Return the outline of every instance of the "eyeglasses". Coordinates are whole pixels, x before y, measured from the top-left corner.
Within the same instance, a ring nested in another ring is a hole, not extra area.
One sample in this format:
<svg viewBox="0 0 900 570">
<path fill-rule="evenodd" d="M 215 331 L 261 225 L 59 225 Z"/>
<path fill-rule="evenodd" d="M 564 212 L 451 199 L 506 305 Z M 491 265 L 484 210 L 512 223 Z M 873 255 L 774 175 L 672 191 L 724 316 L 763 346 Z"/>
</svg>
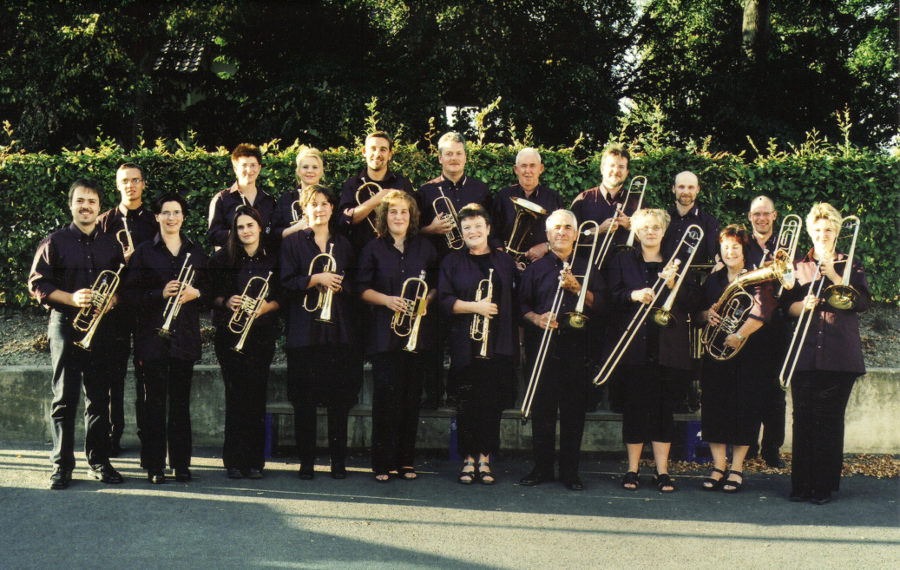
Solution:
<svg viewBox="0 0 900 570">
<path fill-rule="evenodd" d="M 771 217 L 774 213 L 774 211 L 770 211 L 768 212 L 754 212 L 750 214 L 751 218 Z"/>
<path fill-rule="evenodd" d="M 119 181 L 120 185 L 125 185 L 130 183 L 132 185 L 136 185 L 142 182 L 142 178 L 133 178 L 129 179 L 124 179 Z"/>
</svg>

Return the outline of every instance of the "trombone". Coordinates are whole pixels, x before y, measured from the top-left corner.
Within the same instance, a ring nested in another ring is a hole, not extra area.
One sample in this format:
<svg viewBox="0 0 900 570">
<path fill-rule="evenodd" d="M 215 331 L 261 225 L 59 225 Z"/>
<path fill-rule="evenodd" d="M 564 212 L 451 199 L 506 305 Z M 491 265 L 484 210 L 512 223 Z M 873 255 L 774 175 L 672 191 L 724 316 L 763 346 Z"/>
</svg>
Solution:
<svg viewBox="0 0 900 570">
<path fill-rule="evenodd" d="M 638 193 L 638 202 L 633 212 L 636 212 L 642 208 L 643 201 L 647 184 L 647 178 L 644 176 L 635 176 L 632 180 L 629 186 L 629 189 L 625 199 L 625 204 L 627 205 L 629 196 L 632 192 L 632 188 L 636 188 L 633 191 Z M 629 236 L 624 245 L 629 248 L 633 246 L 636 233 L 633 227 L 629 230 Z"/>
<path fill-rule="evenodd" d="M 355 199 L 358 206 L 361 206 L 364 202 L 380 193 L 384 189 L 380 185 L 372 181 L 367 181 L 360 185 L 355 194 Z M 372 212 L 370 212 L 366 219 L 369 225 L 375 234 L 378 234 Z M 368 195 L 365 194 L 367 191 Z"/>
<path fill-rule="evenodd" d="M 453 250 L 459 250 L 463 248 L 464 243 L 459 226 L 458 214 L 452 200 L 444 194 L 442 189 L 439 185 L 438 189 L 441 195 L 433 200 L 432 206 L 435 212 L 436 216 L 442 220 L 449 220 L 451 223 L 451 228 L 449 232 L 444 235 L 448 247 Z"/>
<path fill-rule="evenodd" d="M 806 308 L 806 299 L 812 292 L 818 277 L 819 283 L 815 293 L 817 300 L 821 293 L 826 279 L 821 273 L 821 258 L 816 267 L 806 295 L 803 299 L 803 303 L 786 356 L 779 374 L 779 381 L 783 391 L 788 389 L 802 350 L 815 310 Z"/>
<path fill-rule="evenodd" d="M 636 194 L 638 197 L 637 205 L 632 213 L 641 209 L 646 188 L 647 180 L 645 176 L 637 176 L 632 179 L 623 201 L 617 205 L 615 215 L 613 219 L 617 219 L 620 214 L 624 214 L 624 210 L 632 196 Z M 618 228 L 617 223 L 609 227 L 600 248 L 600 252 L 597 259 L 597 268 L 601 269 L 609 251 L 613 245 L 613 238 Z M 625 243 L 625 247 L 632 247 L 634 243 L 635 233 L 634 229 L 629 231 L 629 236 Z"/>
<path fill-rule="evenodd" d="M 590 245 L 589 253 L 586 259 L 585 269 L 585 273 L 582 277 L 581 289 L 578 298 L 574 311 L 565 314 L 566 319 L 565 324 L 570 327 L 576 329 L 582 329 L 590 318 L 584 312 L 584 308 L 590 275 L 599 237 L 599 224 L 591 220 L 586 220 L 579 225 L 578 232 L 578 237 L 573 248 L 572 258 L 573 264 L 579 247 L 585 247 Z M 581 242 L 583 236 L 590 240 L 589 244 Z M 604 243 L 609 239 L 610 234 L 608 231 Z"/>
<path fill-rule="evenodd" d="M 547 355 L 554 330 L 551 325 L 558 314 L 562 304 L 564 291 L 562 286 L 565 274 L 571 265 L 564 261 L 562 270 L 560 273 L 559 284 L 552 301 L 550 311 L 551 315 L 544 327 L 543 333 L 521 408 L 521 417 L 523 425 L 527 422 L 530 416 L 533 401 Z"/>
<path fill-rule="evenodd" d="M 485 359 L 489 358 L 487 354 L 491 317 L 474 313 L 470 327 L 470 337 L 473 341 L 482 343 L 477 357 Z M 492 276 L 494 269 L 490 267 L 488 277 L 479 281 L 474 300 L 476 302 L 483 301 L 492 302 L 493 285 Z"/>
<path fill-rule="evenodd" d="M 229 331 L 240 336 L 239 342 L 231 349 L 243 355 L 243 347 L 251 327 L 257 316 L 256 312 L 265 300 L 269 290 L 269 280 L 274 272 L 270 271 L 265 279 L 256 275 L 248 281 L 241 295 L 240 306 L 235 309 L 227 326 Z M 257 288 L 256 294 L 252 293 Z"/>
<path fill-rule="evenodd" d="M 676 320 L 671 311 L 677 294 L 687 274 L 697 249 L 697 245 L 702 241 L 704 232 L 699 226 L 694 225 L 688 228 L 685 233 L 685 236 L 696 231 L 692 229 L 695 228 L 699 235 L 693 235 L 690 239 L 694 240 L 694 246 L 688 245 L 689 255 L 685 265 L 685 269 L 680 274 L 662 307 L 658 308 L 654 307 L 650 309 L 654 323 L 661 327 L 668 328 L 674 325 Z"/>
<path fill-rule="evenodd" d="M 187 288 L 191 286 L 196 273 L 189 262 L 191 254 L 187 253 L 184 261 L 177 278 L 179 285 L 177 291 L 173 296 L 169 298 L 163 312 L 164 322 L 161 328 L 157 329 L 158 334 L 162 337 L 168 339 L 172 337 L 171 327 L 174 320 L 180 311 L 182 304 L 180 300 L 182 294 Z"/>
<path fill-rule="evenodd" d="M 407 278 L 402 285 L 400 296 L 404 304 L 404 310 L 395 311 L 391 321 L 391 329 L 397 336 L 410 338 L 403 350 L 415 353 L 417 345 L 418 335 L 422 317 L 426 314 L 427 304 L 426 300 L 428 292 L 428 286 L 425 280 L 426 271 L 422 270 L 419 276 Z M 414 293 L 409 296 L 408 288 L 416 287 Z"/>
<path fill-rule="evenodd" d="M 73 328 L 86 333 L 82 340 L 75 342 L 75 346 L 90 352 L 90 344 L 102 318 L 110 308 L 120 280 L 120 273 L 125 264 L 120 264 L 118 271 L 104 270 L 99 274 L 91 288 L 91 300 L 89 306 L 81 308 L 73 321 Z"/>
<path fill-rule="evenodd" d="M 122 220 L 124 228 L 116 233 L 116 238 L 123 250 L 123 255 L 127 257 L 130 253 L 134 251 L 134 246 L 131 234 L 128 228 L 127 220 L 127 216 L 123 216 Z"/>
<path fill-rule="evenodd" d="M 641 303 L 635 313 L 618 342 L 593 380 L 594 384 L 598 386 L 604 384 L 609 379 L 648 315 L 652 312 L 653 306 L 662 294 L 669 279 L 677 272 L 681 263 L 679 256 L 683 247 L 687 247 L 690 254 L 681 275 L 687 273 L 696 250 L 703 238 L 704 231 L 697 225 L 690 225 L 681 238 L 674 252 L 652 287 L 653 293 L 653 300 L 647 304 Z M 680 285 L 680 278 L 673 290 Z"/>
<path fill-rule="evenodd" d="M 331 318 L 334 292 L 330 287 L 319 287 L 315 305 L 309 306 L 308 302 L 310 295 L 308 294 L 304 297 L 303 306 L 307 312 L 321 311 L 315 321 L 328 324 L 333 323 Z M 329 252 L 318 254 L 311 260 L 308 271 L 308 276 L 312 276 L 316 273 L 336 273 L 337 265 L 336 259 L 333 255 L 334 243 L 329 243 Z M 320 270 L 316 271 L 316 263 L 322 264 Z"/>
<path fill-rule="evenodd" d="M 527 259 L 526 256 L 527 251 L 523 251 L 524 244 L 534 225 L 541 217 L 547 215 L 547 210 L 535 203 L 523 198 L 512 196 L 510 199 L 516 212 L 516 215 L 510 235 L 505 247 L 505 251 L 517 261 L 523 262 Z"/>
<path fill-rule="evenodd" d="M 842 229 L 845 224 L 850 225 L 853 229 L 851 246 L 845 260 L 845 266 L 840 284 L 833 284 L 825 289 L 825 294 L 827 302 L 834 308 L 844 310 L 852 310 L 857 304 L 859 297 L 859 293 L 855 288 L 850 285 L 850 278 L 852 270 L 852 263 L 859 231 L 860 227 L 860 221 L 858 217 L 852 215 L 843 218 L 841 222 Z"/>
<path fill-rule="evenodd" d="M 779 256 L 779 251 L 784 252 L 787 263 L 786 269 L 790 271 L 790 275 L 785 274 L 785 278 L 790 279 L 793 284 L 793 262 L 799 242 L 802 221 L 799 215 L 795 214 L 789 214 L 783 219 L 776 242 L 776 249 L 773 257 L 773 261 L 777 260 Z M 786 285 L 782 284 L 774 296 L 779 299 Z M 768 252 L 764 252 L 763 258 L 759 267 L 763 266 Z"/>
</svg>

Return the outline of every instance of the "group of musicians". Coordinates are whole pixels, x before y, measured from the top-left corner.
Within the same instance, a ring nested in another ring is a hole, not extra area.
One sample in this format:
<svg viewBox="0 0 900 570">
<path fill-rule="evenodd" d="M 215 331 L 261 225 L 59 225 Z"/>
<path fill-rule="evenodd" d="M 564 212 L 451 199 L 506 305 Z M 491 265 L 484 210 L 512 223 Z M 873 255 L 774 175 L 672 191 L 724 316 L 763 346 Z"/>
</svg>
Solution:
<svg viewBox="0 0 900 570">
<path fill-rule="evenodd" d="M 303 148 L 296 158 L 297 187 L 276 199 L 256 185 L 263 161 L 258 147 L 241 143 L 231 155 L 236 182 L 214 196 L 209 207 L 210 258 L 182 229 L 189 205 L 179 193 L 167 193 L 146 204 L 144 170 L 134 163 L 121 164 L 115 176 L 122 202 L 101 215 L 101 185 L 87 178 L 74 181 L 68 194 L 73 223 L 41 241 L 29 278 L 30 292 L 51 311 L 48 333 L 53 367 L 51 489 L 67 488 L 74 468 L 74 423 L 80 389 L 85 395 L 85 447 L 90 475 L 106 483 L 123 482 L 109 460 L 119 454 L 124 422 L 124 379 L 131 352 L 136 380 L 136 420 L 143 467 L 151 484 L 165 483 L 167 460 L 177 482 L 191 481 L 190 389 L 193 366 L 201 354 L 199 313 L 211 308 L 226 398 L 223 462 L 228 478 L 264 477 L 266 384 L 283 316 L 288 396 L 293 406 L 300 479 L 315 477 L 317 406 L 326 406 L 331 477 L 346 478 L 347 418 L 361 388 L 364 359 L 372 362 L 372 468 L 376 482 L 416 479 L 415 444 L 421 398 L 435 407 L 445 393 L 457 409 L 460 484 L 493 484 L 502 410 L 517 401 L 516 366 L 531 374 L 522 406 L 523 419 L 532 421 L 534 468 L 518 482 L 530 486 L 559 479 L 569 490 L 583 490 L 579 461 L 584 422 L 598 386 L 611 377 L 629 464 L 621 487 L 637 491 L 642 447 L 650 443 L 656 471 L 653 483 L 661 493 L 676 491 L 667 462 L 675 430 L 673 412 L 698 374 L 702 388 L 702 430 L 712 452 L 713 468 L 701 488 L 735 493 L 743 487 L 742 462 L 757 447 L 761 421 L 765 429 L 759 453 L 770 466 L 783 466 L 779 451 L 784 439 L 783 386 L 793 377 L 794 432 L 791 500 L 829 501 L 839 485 L 845 409 L 855 378 L 864 373 L 856 314 L 868 308 L 869 290 L 859 261 L 834 249 L 846 221 L 828 204 L 816 204 L 805 221 L 814 249 L 795 257 L 799 218 L 780 236 L 774 202 L 763 195 L 751 201 L 750 229 L 732 224 L 720 232 L 717 221 L 698 207 L 699 179 L 689 171 L 678 173 L 672 188 L 675 204 L 666 211 L 643 205 L 646 178 L 634 177 L 627 191 L 630 154 L 613 144 L 601 155 L 601 185 L 579 194 L 567 211 L 558 193 L 539 183 L 544 167 L 535 148 L 521 149 L 513 169 L 519 182 L 493 195 L 485 183 L 466 174 L 466 141 L 455 131 L 437 142 L 441 174 L 414 191 L 409 181 L 389 168 L 394 147 L 388 134 L 375 131 L 364 140 L 365 167 L 345 182 L 338 197 L 323 183 L 324 159 L 317 149 Z M 823 301 L 839 285 L 842 304 Z M 451 362 L 445 386 L 442 377 L 446 350 Z M 800 319 L 790 342 L 791 319 Z M 701 362 L 697 346 L 707 347 Z"/>
</svg>

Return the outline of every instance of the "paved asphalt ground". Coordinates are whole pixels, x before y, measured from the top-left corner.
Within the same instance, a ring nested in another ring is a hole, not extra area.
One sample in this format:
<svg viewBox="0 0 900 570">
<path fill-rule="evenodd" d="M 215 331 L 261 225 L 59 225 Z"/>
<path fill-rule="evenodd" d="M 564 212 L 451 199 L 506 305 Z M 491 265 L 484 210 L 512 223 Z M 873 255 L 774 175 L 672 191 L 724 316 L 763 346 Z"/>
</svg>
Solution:
<svg viewBox="0 0 900 570">
<path fill-rule="evenodd" d="M 843 479 L 840 499 L 825 506 L 788 503 L 789 478 L 781 475 L 751 475 L 743 492 L 734 496 L 698 490 L 700 474 L 677 474 L 678 492 L 660 495 L 645 474 L 639 492 L 626 492 L 617 485 L 622 465 L 613 460 L 586 461 L 581 471 L 587 490 L 573 493 L 556 482 L 529 489 L 514 484 L 530 467 L 524 459 L 497 460 L 498 483 L 492 487 L 456 484 L 456 465 L 444 460 L 422 459 L 419 480 L 376 484 L 368 470 L 368 456 L 353 456 L 348 480 L 332 481 L 323 462 L 314 481 L 299 481 L 294 460 L 271 460 L 264 481 L 226 480 L 215 449 L 195 449 L 194 482 L 150 486 L 132 448 L 113 463 L 127 477 L 124 485 L 105 485 L 87 478 L 82 454 L 70 489 L 49 491 L 48 446 L 0 443 L 0 568 L 97 567 L 122 568 L 633 568 L 660 567 L 695 568 L 900 568 L 900 481 L 856 476 Z"/>
</svg>

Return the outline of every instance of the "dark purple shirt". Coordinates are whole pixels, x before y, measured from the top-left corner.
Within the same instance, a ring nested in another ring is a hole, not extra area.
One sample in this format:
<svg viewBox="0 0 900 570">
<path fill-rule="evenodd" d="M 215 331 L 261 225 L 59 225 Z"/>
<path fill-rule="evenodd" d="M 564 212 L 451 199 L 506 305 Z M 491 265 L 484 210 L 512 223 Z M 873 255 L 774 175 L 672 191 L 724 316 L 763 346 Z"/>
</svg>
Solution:
<svg viewBox="0 0 900 570">
<path fill-rule="evenodd" d="M 492 210 L 492 197 L 488 187 L 483 181 L 464 175 L 456 185 L 442 175 L 421 186 L 416 196 L 421 215 L 420 222 L 422 228 L 432 223 L 436 215 L 433 205 L 435 199 L 443 193 L 453 204 L 457 212 L 470 203 L 477 203 L 483 206 L 490 217 Z M 431 235 L 430 237 L 438 252 L 441 259 L 450 251 L 444 235 Z"/>
<path fill-rule="evenodd" d="M 570 208 L 575 214 L 579 224 L 587 220 L 591 220 L 599 224 L 610 218 L 614 217 L 617 207 L 622 204 L 624 215 L 631 216 L 637 208 L 639 197 L 634 195 L 625 203 L 627 191 L 624 185 L 612 199 L 602 185 L 581 192 L 574 200 Z M 625 243 L 629 236 L 629 232 L 619 227 L 613 236 L 613 244 L 619 245 Z M 608 260 L 604 260 L 604 266 L 608 265 Z"/>
<path fill-rule="evenodd" d="M 304 308 L 304 301 L 308 296 L 307 306 L 314 306 L 319 294 L 317 287 L 308 289 L 310 264 L 318 254 L 328 252 L 328 248 L 323 252 L 315 242 L 313 229 L 308 228 L 289 235 L 282 243 L 280 255 L 282 298 L 286 305 L 286 349 L 329 344 L 340 344 L 349 345 L 357 342 L 356 320 L 352 312 L 355 306 L 352 298 L 355 293 L 353 287 L 356 268 L 356 260 L 350 241 L 341 234 L 333 234 L 327 243 L 335 245 L 332 254 L 336 261 L 336 272 L 344 275 L 342 290 L 333 295 L 331 324 L 316 322 L 321 311 L 308 312 Z M 321 266 L 317 263 L 314 273 L 318 273 Z"/>
<path fill-rule="evenodd" d="M 173 256 L 158 233 L 155 238 L 138 246 L 131 258 L 123 286 L 128 302 L 137 309 L 137 325 L 135 339 L 135 357 L 140 361 L 149 361 L 168 357 L 194 361 L 201 359 L 201 345 L 199 319 L 200 311 L 207 307 L 210 291 L 206 272 L 207 258 L 201 247 L 181 234 L 182 245 L 177 255 Z M 190 253 L 189 265 L 193 267 L 195 274 L 192 286 L 201 292 L 201 298 L 183 304 L 170 328 L 172 335 L 168 340 L 160 337 L 157 331 L 164 323 L 164 311 L 170 298 L 163 298 L 163 291 L 167 283 L 178 278 L 188 253 Z"/>
<path fill-rule="evenodd" d="M 261 229 L 266 237 L 267 243 L 270 232 L 270 225 L 275 207 L 275 200 L 270 194 L 257 187 L 257 194 L 253 204 L 250 204 L 238 190 L 237 181 L 232 186 L 221 191 L 214 196 L 211 202 L 210 208 L 213 212 L 209 224 L 207 235 L 210 246 L 225 246 L 231 227 L 232 220 L 237 207 L 243 205 L 251 206 L 258 210 L 261 216 L 263 224 Z"/>
<path fill-rule="evenodd" d="M 142 243 L 152 240 L 159 231 L 159 226 L 153 213 L 143 205 L 133 210 L 127 210 L 127 217 L 128 229 L 135 248 Z M 123 215 L 118 206 L 100 215 L 98 219 L 98 224 L 102 231 L 115 239 L 118 232 L 124 228 Z"/>
<path fill-rule="evenodd" d="M 489 253 L 477 256 L 467 250 L 450 252 L 441 263 L 439 289 L 440 308 L 450 321 L 449 343 L 452 368 L 457 369 L 467 366 L 483 344 L 472 340 L 469 335 L 474 314 L 454 314 L 452 310 L 456 300 L 474 301 L 479 282 L 490 275 L 490 268 L 494 269 L 491 281 L 493 286 L 492 301 L 497 304 L 499 313 L 489 320 L 488 355 L 502 355 L 511 357 L 518 354 L 518 329 L 519 311 L 517 295 L 518 291 L 518 272 L 514 260 L 504 252 L 492 248 Z"/>
<path fill-rule="evenodd" d="M 856 307 L 852 310 L 837 309 L 823 301 L 816 306 L 795 370 L 819 370 L 848 372 L 861 375 L 865 373 L 858 322 L 858 314 L 867 311 L 870 305 L 870 292 L 864 270 L 858 259 L 854 258 L 849 282 L 859 293 L 859 299 Z M 786 308 L 793 302 L 801 301 L 808 294 L 810 282 L 815 274 L 817 278 L 812 289 L 812 294 L 816 292 L 822 277 L 816 274 L 816 263 L 811 252 L 795 264 L 796 285 L 790 290 L 785 290 L 782 296 L 782 302 Z M 845 264 L 840 260 L 846 260 L 846 254 L 836 254 L 835 269 L 839 275 L 843 275 Z M 826 279 L 821 297 L 825 296 L 824 292 L 831 283 L 831 279 Z"/>
<path fill-rule="evenodd" d="M 220 329 L 227 330 L 228 324 L 234 313 L 226 307 L 218 307 L 213 301 L 218 298 L 223 298 L 225 304 L 232 295 L 242 295 L 248 282 L 255 277 L 266 279 L 268 275 L 268 293 L 264 298 L 268 301 L 278 301 L 280 294 L 280 273 L 276 263 L 277 259 L 274 254 L 268 252 L 262 246 L 254 256 L 250 256 L 241 248 L 239 257 L 233 265 L 229 263 L 227 251 L 223 248 L 210 257 L 208 272 L 211 288 L 211 300 L 215 325 Z M 277 312 L 271 311 L 256 318 L 248 335 L 248 339 L 257 338 L 271 338 L 277 334 Z M 255 297 L 259 289 L 255 287 L 250 293 Z M 236 343 L 238 335 L 228 332 L 234 336 Z"/>
<path fill-rule="evenodd" d="M 548 215 L 558 209 L 562 208 L 562 200 L 558 193 L 543 185 L 537 185 L 530 196 L 526 196 L 525 192 L 519 184 L 515 184 L 500 191 L 494 199 L 493 224 L 493 233 L 504 245 L 508 244 L 516 218 L 516 210 L 510 198 L 513 197 L 522 198 L 538 205 L 545 209 Z M 529 216 L 526 221 L 531 224 L 521 247 L 521 251 L 526 251 L 536 245 L 547 242 L 545 226 L 546 214 L 533 219 Z"/>
<path fill-rule="evenodd" d="M 671 220 L 663 238 L 661 249 L 665 259 L 670 258 L 688 227 L 692 225 L 697 225 L 705 232 L 697 252 L 693 258 L 692 265 L 714 263 L 715 257 L 719 252 L 719 225 L 716 219 L 701 210 L 696 204 L 685 216 L 681 217 L 675 205 L 668 209 Z M 682 248 L 679 259 L 686 260 L 688 254 L 686 248 Z"/>
<path fill-rule="evenodd" d="M 300 186 L 291 190 L 286 191 L 280 196 L 274 208 L 271 223 L 271 234 L 276 240 L 281 241 L 281 235 L 284 230 L 292 225 L 293 218 L 292 209 L 292 204 L 300 198 Z"/>
<path fill-rule="evenodd" d="M 755 269 L 762 266 L 763 262 L 767 262 L 773 259 L 776 246 L 776 234 L 773 232 L 769 237 L 765 244 L 765 250 L 759 244 L 755 237 L 751 233 L 746 264 L 749 270 Z"/>
<path fill-rule="evenodd" d="M 435 290 L 437 283 L 437 252 L 429 240 L 423 235 L 417 235 L 411 240 L 406 240 L 403 254 L 392 244 L 392 238 L 374 239 L 367 243 L 360 254 L 357 280 L 360 293 L 368 289 L 390 296 L 399 296 L 406 278 L 419 277 L 421 271 L 425 271 L 429 292 Z M 408 342 L 408 337 L 400 337 L 391 330 L 391 321 L 395 313 L 383 305 L 371 306 L 374 318 L 368 319 L 368 333 L 366 337 L 366 353 L 371 354 L 402 350 Z M 417 343 L 417 352 L 433 350 L 436 336 L 437 304 L 431 303 L 421 321 Z M 415 288 L 412 283 L 405 294 L 410 299 Z"/>
<path fill-rule="evenodd" d="M 71 293 L 84 288 L 91 288 L 99 275 L 104 270 L 116 271 L 124 261 L 121 248 L 116 241 L 97 227 L 89 234 L 85 234 L 73 223 L 68 226 L 51 234 L 41 242 L 35 255 L 28 281 L 28 285 L 32 295 L 41 305 L 73 317 L 80 309 L 76 307 L 51 303 L 48 298 L 53 291 L 60 290 Z"/>
<path fill-rule="evenodd" d="M 359 187 L 366 182 L 374 182 L 385 189 L 393 189 L 402 190 L 413 196 L 414 190 L 409 180 L 389 169 L 383 179 L 379 181 L 370 180 L 367 174 L 367 168 L 363 168 L 358 174 L 350 177 L 343 184 L 338 209 L 339 216 L 338 221 L 339 226 L 349 237 L 357 253 L 370 241 L 375 237 L 375 233 L 372 229 L 368 221 L 364 220 L 357 224 L 352 224 L 352 218 L 344 214 L 345 209 L 357 207 L 356 194 Z M 369 216 L 374 222 L 374 210 Z"/>
</svg>

